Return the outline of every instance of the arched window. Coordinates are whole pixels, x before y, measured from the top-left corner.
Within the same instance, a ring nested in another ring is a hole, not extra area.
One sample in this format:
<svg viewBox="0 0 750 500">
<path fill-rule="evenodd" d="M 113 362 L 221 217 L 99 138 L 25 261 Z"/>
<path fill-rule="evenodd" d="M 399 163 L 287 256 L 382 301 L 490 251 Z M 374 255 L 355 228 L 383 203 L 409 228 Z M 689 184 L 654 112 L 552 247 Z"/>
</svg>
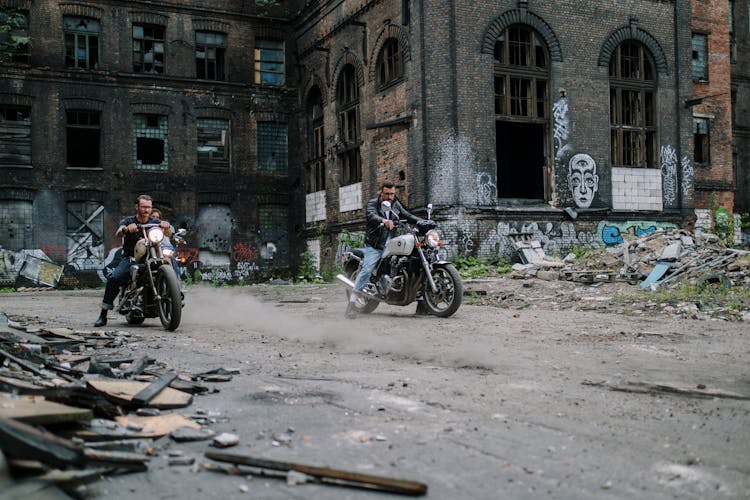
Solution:
<svg viewBox="0 0 750 500">
<path fill-rule="evenodd" d="M 308 161 L 306 167 L 306 187 L 307 193 L 310 193 L 325 190 L 325 166 L 323 114 L 323 103 L 321 91 L 316 85 L 310 90 L 307 101 L 306 111 L 308 130 Z"/>
<path fill-rule="evenodd" d="M 542 200 L 546 199 L 550 181 L 546 176 L 546 165 L 550 109 L 549 94 L 549 53 L 546 43 L 538 32 L 526 25 L 511 25 L 502 31 L 495 42 L 494 51 L 494 105 L 496 120 L 497 174 L 497 197 Z"/>
<path fill-rule="evenodd" d="M 341 165 L 341 185 L 348 185 L 361 181 L 361 167 L 359 146 L 360 142 L 359 117 L 359 105 L 360 101 L 359 88 L 355 67 L 351 64 L 346 64 L 342 70 L 338 81 L 336 95 L 340 142 L 339 147 L 339 157 Z"/>
<path fill-rule="evenodd" d="M 381 88 L 399 80 L 403 77 L 403 55 L 398 40 L 394 38 L 389 38 L 384 44 L 378 58 L 377 69 L 378 67 L 378 84 Z"/>
<path fill-rule="evenodd" d="M 629 40 L 622 43 L 613 51 L 609 65 L 610 91 L 610 114 L 611 160 L 613 167 L 634 167 L 657 168 L 657 137 L 655 91 L 656 87 L 656 76 L 653 58 L 647 49 L 640 42 Z"/>
</svg>

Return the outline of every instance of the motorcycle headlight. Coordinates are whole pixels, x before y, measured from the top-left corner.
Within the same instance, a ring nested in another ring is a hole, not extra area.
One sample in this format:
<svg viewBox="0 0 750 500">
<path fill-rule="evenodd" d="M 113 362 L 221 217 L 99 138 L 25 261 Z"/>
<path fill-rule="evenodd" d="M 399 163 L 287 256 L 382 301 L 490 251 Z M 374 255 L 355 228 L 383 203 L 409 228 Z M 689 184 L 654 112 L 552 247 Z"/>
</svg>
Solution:
<svg viewBox="0 0 750 500">
<path fill-rule="evenodd" d="M 163 247 L 162 250 L 164 256 L 170 258 L 174 256 L 174 252 L 175 253 L 173 248 L 165 247 Z"/>
<path fill-rule="evenodd" d="M 162 228 L 154 227 L 148 231 L 148 240 L 155 244 L 162 242 L 164 235 Z"/>
<path fill-rule="evenodd" d="M 441 246 L 440 233 L 436 230 L 430 230 L 426 235 L 426 240 L 429 246 L 433 248 L 437 248 L 437 247 Z"/>
</svg>

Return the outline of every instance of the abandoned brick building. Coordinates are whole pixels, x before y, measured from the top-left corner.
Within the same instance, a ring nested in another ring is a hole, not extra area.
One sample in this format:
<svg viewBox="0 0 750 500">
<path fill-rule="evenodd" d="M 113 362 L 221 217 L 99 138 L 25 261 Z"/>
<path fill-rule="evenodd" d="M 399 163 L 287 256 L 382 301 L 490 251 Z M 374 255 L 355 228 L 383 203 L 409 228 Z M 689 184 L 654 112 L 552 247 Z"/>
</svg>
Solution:
<svg viewBox="0 0 750 500">
<path fill-rule="evenodd" d="M 748 49 L 747 0 L 703 3 L 697 0 L 577 1 L 336 0 L 280 1 L 62 1 L 0 0 L 26 17 L 10 36 L 30 37 L 30 49 L 6 59 L 1 70 L 0 209 L 0 245 L 7 250 L 40 249 L 56 262 L 67 264 L 69 280 L 99 268 L 106 253 L 119 244 L 112 235 L 118 221 L 141 191 L 151 194 L 173 224 L 190 229 L 188 256 L 221 280 L 253 279 L 266 270 L 294 268 L 307 247 L 323 266 L 334 266 L 339 250 L 363 229 L 365 203 L 384 179 L 396 182 L 402 202 L 419 215 L 432 202 L 450 255 L 512 257 L 511 234 L 531 234 L 552 255 L 576 246 L 615 245 L 627 236 L 675 225 L 710 224 L 715 207 L 748 207 Z"/>
</svg>

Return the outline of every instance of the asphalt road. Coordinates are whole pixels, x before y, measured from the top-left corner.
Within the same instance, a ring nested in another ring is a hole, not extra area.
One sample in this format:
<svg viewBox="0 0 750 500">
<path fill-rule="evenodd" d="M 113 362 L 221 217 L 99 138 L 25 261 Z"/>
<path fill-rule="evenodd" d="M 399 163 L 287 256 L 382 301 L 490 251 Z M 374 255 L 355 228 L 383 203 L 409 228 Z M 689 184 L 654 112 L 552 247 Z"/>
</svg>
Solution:
<svg viewBox="0 0 750 500">
<path fill-rule="evenodd" d="M 750 330 L 748 324 L 547 308 L 526 309 L 465 305 L 452 318 L 414 317 L 414 307 L 380 306 L 373 314 L 354 320 L 344 320 L 345 297 L 340 285 L 280 286 L 232 288 L 188 287 L 183 322 L 177 332 L 165 332 L 156 319 L 134 327 L 111 315 L 108 329 L 128 332 L 126 344 L 107 355 L 149 355 L 171 369 L 191 374 L 220 367 L 240 370 L 229 382 L 210 384 L 215 391 L 198 397 L 178 414 L 210 416 L 209 430 L 237 434 L 241 443 L 224 451 L 210 447 L 210 441 L 178 443 L 166 438 L 158 441 L 148 472 L 106 477 L 88 487 L 94 498 L 353 499 L 398 498 L 402 496 L 320 484 L 290 484 L 283 478 L 206 471 L 204 451 L 219 451 L 417 481 L 428 485 L 427 499 L 551 498 L 562 499 L 650 498 L 747 498 L 750 487 Z M 1 294 L 0 312 L 56 326 L 90 330 L 97 315 L 102 291 L 86 291 Z M 197 458 L 194 465 L 168 465 L 175 456 Z"/>
</svg>

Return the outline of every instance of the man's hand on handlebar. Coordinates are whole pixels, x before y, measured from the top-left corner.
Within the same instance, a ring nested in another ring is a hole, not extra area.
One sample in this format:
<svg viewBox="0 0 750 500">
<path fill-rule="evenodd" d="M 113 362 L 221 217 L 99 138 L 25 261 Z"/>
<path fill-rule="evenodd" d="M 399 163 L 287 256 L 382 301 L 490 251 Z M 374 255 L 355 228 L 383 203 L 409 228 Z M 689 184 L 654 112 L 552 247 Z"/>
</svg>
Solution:
<svg viewBox="0 0 750 500">
<path fill-rule="evenodd" d="M 384 221 L 383 219 L 383 224 L 388 230 L 392 230 L 393 229 L 395 225 L 395 221 L 394 220 L 386 219 Z"/>
</svg>

